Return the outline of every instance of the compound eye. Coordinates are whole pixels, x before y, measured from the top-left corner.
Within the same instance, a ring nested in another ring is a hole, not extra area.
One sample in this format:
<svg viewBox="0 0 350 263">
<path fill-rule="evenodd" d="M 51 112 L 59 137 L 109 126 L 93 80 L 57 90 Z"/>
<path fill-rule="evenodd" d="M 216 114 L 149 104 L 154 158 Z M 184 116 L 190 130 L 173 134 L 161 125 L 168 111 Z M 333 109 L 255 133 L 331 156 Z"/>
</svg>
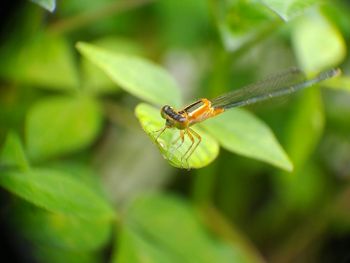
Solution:
<svg viewBox="0 0 350 263">
<path fill-rule="evenodd" d="M 162 107 L 161 110 L 161 117 L 165 119 L 167 119 L 168 113 L 171 108 L 170 106 L 166 105 Z"/>
</svg>

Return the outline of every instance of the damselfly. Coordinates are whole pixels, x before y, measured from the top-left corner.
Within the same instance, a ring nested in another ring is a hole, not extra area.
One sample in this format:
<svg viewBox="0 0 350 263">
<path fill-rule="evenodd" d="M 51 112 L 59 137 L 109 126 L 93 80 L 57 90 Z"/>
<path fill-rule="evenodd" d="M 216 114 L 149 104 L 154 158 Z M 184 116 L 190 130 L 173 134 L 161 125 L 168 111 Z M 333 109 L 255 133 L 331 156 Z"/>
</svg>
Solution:
<svg viewBox="0 0 350 263">
<path fill-rule="evenodd" d="M 310 79 L 306 79 L 304 73 L 300 70 L 296 68 L 292 68 L 271 76 L 261 81 L 217 97 L 213 99 L 202 98 L 187 106 L 180 110 L 176 110 L 167 104 L 161 108 L 161 115 L 166 121 L 164 127 L 158 131 L 159 133 L 156 138 L 156 142 L 166 129 L 175 128 L 179 130 L 179 138 L 175 141 L 181 140 L 180 144 L 176 149 L 182 146 L 186 136 L 190 139 L 191 143 L 180 159 L 182 167 L 184 162 L 188 165 L 188 160 L 201 142 L 201 136 L 190 127 L 195 124 L 222 113 L 228 109 L 236 107 L 246 106 L 272 98 L 284 96 L 313 85 L 324 80 L 328 79 L 340 74 L 340 69 L 332 69 L 321 73 L 315 77 Z"/>
</svg>

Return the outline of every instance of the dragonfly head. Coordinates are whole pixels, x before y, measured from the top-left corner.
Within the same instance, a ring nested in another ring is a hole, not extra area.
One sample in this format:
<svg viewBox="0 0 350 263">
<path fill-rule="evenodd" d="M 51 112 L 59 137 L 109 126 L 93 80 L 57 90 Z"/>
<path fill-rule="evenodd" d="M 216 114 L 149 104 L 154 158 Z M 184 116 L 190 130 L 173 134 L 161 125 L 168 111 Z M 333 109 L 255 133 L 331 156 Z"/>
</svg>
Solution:
<svg viewBox="0 0 350 263">
<path fill-rule="evenodd" d="M 179 113 L 172 108 L 172 107 L 168 105 L 164 105 L 161 110 L 161 114 L 162 118 L 166 120 L 165 126 L 168 128 L 172 128 L 174 127 L 180 129 L 185 129 L 187 126 L 187 119 L 184 115 Z"/>
</svg>

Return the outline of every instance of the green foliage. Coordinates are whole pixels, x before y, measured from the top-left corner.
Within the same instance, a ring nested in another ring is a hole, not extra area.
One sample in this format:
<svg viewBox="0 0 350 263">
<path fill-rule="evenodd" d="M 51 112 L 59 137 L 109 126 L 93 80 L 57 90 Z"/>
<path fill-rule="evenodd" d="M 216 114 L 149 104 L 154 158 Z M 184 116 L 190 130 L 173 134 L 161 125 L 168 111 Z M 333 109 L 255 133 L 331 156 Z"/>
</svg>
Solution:
<svg viewBox="0 0 350 263">
<path fill-rule="evenodd" d="M 322 134 L 324 126 L 324 118 L 323 107 L 319 90 L 309 90 L 305 92 L 304 96 L 299 99 L 298 106 L 293 113 L 288 124 L 286 138 L 287 144 L 286 149 L 294 164 L 298 168 L 303 167 L 313 151 L 319 140 Z M 302 141 L 300 139 L 300 134 L 304 134 Z"/>
<path fill-rule="evenodd" d="M 180 199 L 172 196 L 160 195 L 151 195 L 138 198 L 127 211 L 125 226 L 119 239 L 121 251 L 117 255 L 114 262 L 144 262 L 144 260 L 151 262 L 211 262 L 215 261 L 220 262 L 259 262 L 257 261 L 248 261 L 249 255 L 238 249 L 232 249 L 230 244 L 211 237 L 201 224 L 193 208 Z M 181 246 L 186 239 L 187 246 Z"/>
<path fill-rule="evenodd" d="M 13 132 L 9 132 L 6 137 L 6 140 L 3 146 L 2 152 L 0 157 L 0 161 L 1 165 L 6 166 L 18 167 L 22 169 L 28 169 L 29 165 L 26 157 L 24 151 L 22 144 L 18 135 Z"/>
<path fill-rule="evenodd" d="M 86 43 L 78 43 L 77 47 L 80 52 L 107 73 L 115 83 L 127 91 L 143 100 L 159 105 L 166 104 L 179 105 L 180 101 L 180 93 L 174 80 L 160 67 L 152 63 L 141 58 L 124 54 L 119 54 L 110 52 Z"/>
<path fill-rule="evenodd" d="M 55 9 L 56 5 L 56 1 L 54 0 L 30 0 L 33 2 L 41 6 L 51 12 L 53 12 Z"/>
<path fill-rule="evenodd" d="M 233 109 L 220 116 L 209 120 L 202 125 L 213 137 L 217 139 L 224 148 L 233 152 L 267 162 L 291 172 L 293 165 L 271 131 L 264 123 L 246 111 L 239 109 Z"/>
<path fill-rule="evenodd" d="M 206 40 L 206 39 L 211 32 L 210 15 L 210 1 L 186 1 L 168 0 L 166 1 L 161 1 L 156 5 L 157 13 L 157 21 L 159 24 L 161 41 L 163 41 L 168 45 L 182 47 L 193 47 Z M 182 10 L 179 14 L 178 10 Z"/>
<path fill-rule="evenodd" d="M 26 137 L 29 155 L 35 160 L 48 158 L 76 151 L 91 144 L 99 133 L 101 125 L 101 114 L 98 103 L 86 97 L 57 97 L 54 98 L 44 99 L 34 105 L 28 113 L 26 125 Z M 64 129 L 60 128 L 64 125 Z"/>
<path fill-rule="evenodd" d="M 5 5 L 3 12 L 10 15 L 1 17 L 0 74 L 0 177 L 2 218 L 0 228 L 6 230 L 5 235 L 19 237 L 6 240 L 18 256 L 30 261 L 41 262 L 95 263 L 102 262 L 144 263 L 211 262 L 257 263 L 266 262 L 342 262 L 347 255 L 333 246 L 335 239 L 339 247 L 345 247 L 350 231 L 349 197 L 350 129 L 349 120 L 350 106 L 350 61 L 347 52 L 350 37 L 349 22 L 350 6 L 346 1 L 296 0 L 249 0 L 165 1 L 143 0 L 117 1 L 76 0 L 60 1 L 54 14 L 44 11 L 42 7 L 52 12 L 55 8 L 56 1 L 32 0 L 22 2 L 8 11 Z M 158 137 L 165 124 L 159 108 L 167 104 L 178 110 L 201 98 L 212 98 L 264 78 L 283 69 L 294 66 L 304 69 L 307 78 L 332 67 L 342 68 L 342 76 L 330 79 L 280 100 L 272 100 L 244 109 L 232 109 L 191 127 L 201 138 L 201 143 L 188 160 L 182 157 L 192 144 L 190 138 L 174 143 L 180 134 L 178 129 L 167 129 Z"/>
<path fill-rule="evenodd" d="M 34 85 L 42 88 L 68 91 L 76 88 L 78 84 L 78 77 L 73 58 L 72 49 L 68 44 L 66 39 L 60 36 L 40 32 L 36 35 L 32 36 L 24 43 L 13 45 L 13 53 L 11 57 L 9 54 L 4 54 L 5 59 L 5 63 L 0 65 L 1 73 L 0 75 L 15 81 L 25 84 Z M 15 39 L 16 43 L 21 39 Z"/>
<path fill-rule="evenodd" d="M 145 260 L 151 262 L 161 262 L 167 263 L 176 262 L 177 259 L 170 254 L 164 251 L 165 250 L 160 250 L 158 245 L 152 244 L 143 238 L 142 235 L 137 233 L 131 229 L 125 229 L 127 228 L 121 230 L 120 237 L 118 241 L 120 244 L 120 249 L 119 253 L 116 253 L 115 257 L 112 261 L 113 263 L 122 262 L 142 262 Z"/>
<path fill-rule="evenodd" d="M 345 58 L 346 50 L 345 44 L 342 36 L 336 28 L 321 14 L 317 12 L 313 12 L 306 16 L 304 16 L 297 20 L 293 31 L 292 38 L 296 54 L 300 64 L 306 71 L 317 72 L 339 64 Z"/>
<path fill-rule="evenodd" d="M 171 84 L 171 78 L 164 72 L 159 70 L 148 62 L 133 58 L 114 54 L 101 50 L 88 44 L 80 43 L 77 48 L 89 58 L 103 69 L 108 74 L 112 74 L 110 77 L 128 91 L 135 95 L 155 103 L 165 102 L 164 104 L 178 105 L 177 100 L 177 96 L 171 96 L 171 92 L 178 94 L 176 87 Z M 268 128 L 248 114 L 241 111 L 231 111 L 226 117 L 222 117 L 212 121 L 211 120 L 212 128 L 208 124 L 208 129 L 220 142 L 225 148 L 243 155 L 253 157 L 273 164 L 287 170 L 292 170 L 292 165 L 288 158 Z M 158 135 L 156 131 L 161 129 L 164 124 L 159 122 L 159 112 L 150 108 L 145 105 L 140 105 L 136 110 L 136 115 L 139 119 L 144 129 L 156 142 L 163 155 L 170 163 L 176 167 L 187 168 L 187 167 L 198 168 L 205 166 L 213 160 L 217 156 L 218 150 L 217 144 L 209 136 L 202 132 L 199 132 L 203 137 L 202 141 L 187 163 L 185 154 L 191 145 L 191 140 L 185 140 L 185 144 L 178 148 L 177 147 L 181 142 L 173 134 L 168 134 L 163 142 L 159 143 L 155 140 Z M 138 72 L 146 72 L 147 79 L 137 74 Z M 235 124 L 230 120 L 236 120 Z M 177 144 L 172 143 L 175 140 Z"/>
<path fill-rule="evenodd" d="M 230 51 L 236 51 L 254 42 L 275 27 L 276 21 L 277 21 L 275 15 L 266 8 L 263 4 L 258 1 L 253 1 L 240 0 L 236 1 L 214 1 L 218 27 L 221 37 L 226 48 Z"/>
<path fill-rule="evenodd" d="M 84 89 L 92 93 L 97 94 L 110 94 L 120 90 L 108 76 L 100 69 L 92 63 L 87 59 L 82 59 L 82 72 L 83 78 L 82 82 Z M 142 53 L 141 48 L 136 43 L 126 39 L 118 38 L 109 36 L 104 38 L 96 40 L 94 43 L 98 46 L 114 52 L 125 53 L 132 55 L 136 55 Z"/>
<path fill-rule="evenodd" d="M 91 220 L 109 220 L 115 217 L 114 212 L 110 205 L 88 188 L 62 172 L 46 169 L 37 169 L 24 172 L 11 172 L 3 173 L 0 178 L 0 185 L 17 195 L 30 202 L 49 211 L 62 214 L 74 216 Z"/>
<path fill-rule="evenodd" d="M 16 227 L 22 230 L 23 235 L 27 239 L 33 240 L 36 244 L 44 246 L 48 245 L 63 249 L 82 251 L 87 251 L 96 250 L 102 247 L 108 240 L 111 228 L 111 224 L 105 221 L 90 219 L 83 219 L 73 216 L 68 216 L 61 214 L 47 212 L 43 210 L 25 205 L 21 201 L 14 214 Z"/>
<path fill-rule="evenodd" d="M 38 260 L 42 262 L 47 261 L 54 263 L 66 262 L 67 263 L 89 263 L 100 262 L 102 257 L 95 253 L 90 252 L 88 253 L 84 251 L 65 250 L 54 248 L 47 246 L 40 246 L 36 249 L 35 254 L 35 256 Z"/>
<path fill-rule="evenodd" d="M 289 20 L 297 16 L 302 14 L 305 10 L 317 4 L 318 4 L 319 1 L 315 0 L 293 0 L 289 1 L 277 0 L 262 0 L 263 3 L 272 10 L 278 14 L 281 18 L 285 20 Z"/>
</svg>

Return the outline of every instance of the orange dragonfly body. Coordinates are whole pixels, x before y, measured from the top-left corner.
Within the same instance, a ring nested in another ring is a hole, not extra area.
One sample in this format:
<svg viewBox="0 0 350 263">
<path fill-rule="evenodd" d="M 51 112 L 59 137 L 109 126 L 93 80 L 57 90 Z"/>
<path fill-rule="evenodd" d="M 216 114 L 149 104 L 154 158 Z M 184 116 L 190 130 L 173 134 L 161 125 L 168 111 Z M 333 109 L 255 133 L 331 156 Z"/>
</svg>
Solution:
<svg viewBox="0 0 350 263">
<path fill-rule="evenodd" d="M 239 107 L 249 105 L 269 99 L 287 95 L 325 80 L 340 74 L 340 69 L 332 69 L 321 73 L 314 78 L 310 79 L 305 79 L 303 72 L 295 68 L 293 68 L 272 76 L 260 82 L 252 84 L 240 89 L 232 91 L 211 100 L 203 98 L 191 104 L 180 110 L 176 110 L 167 104 L 161 108 L 161 116 L 166 120 L 165 125 L 159 132 L 156 141 L 167 128 L 175 128 L 179 130 L 180 136 L 175 141 L 181 140 L 181 143 L 175 150 L 179 148 L 184 142 L 186 134 L 191 141 L 191 145 L 181 157 L 181 166 L 184 160 L 188 165 L 188 160 L 200 143 L 202 137 L 190 127 L 195 124 L 222 113 L 226 110 L 235 107 Z M 196 137 L 197 142 L 194 141 Z"/>
</svg>

